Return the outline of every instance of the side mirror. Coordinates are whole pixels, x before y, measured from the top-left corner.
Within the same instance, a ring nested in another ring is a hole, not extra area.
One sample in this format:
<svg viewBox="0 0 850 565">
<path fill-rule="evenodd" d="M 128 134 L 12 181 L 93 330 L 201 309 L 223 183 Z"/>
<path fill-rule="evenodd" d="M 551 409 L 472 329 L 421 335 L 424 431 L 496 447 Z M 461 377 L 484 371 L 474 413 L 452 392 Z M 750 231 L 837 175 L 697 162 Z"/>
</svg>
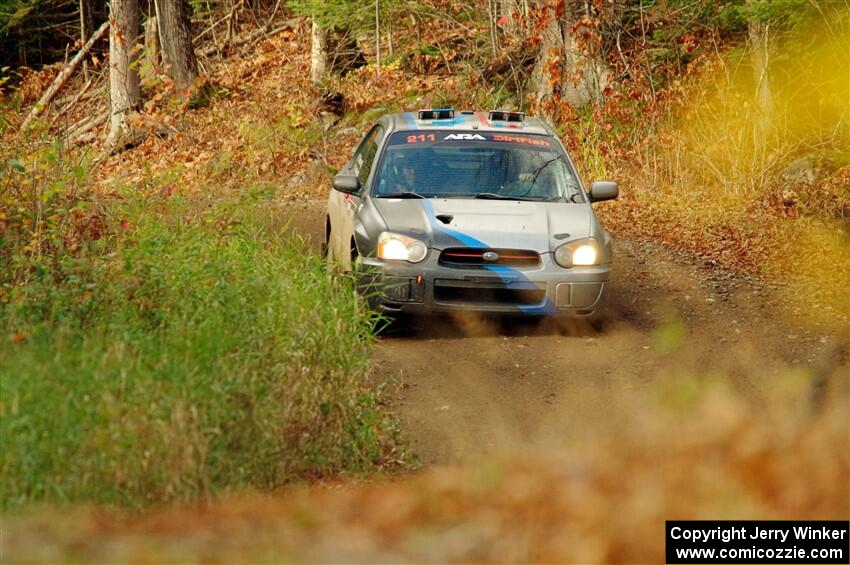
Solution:
<svg viewBox="0 0 850 565">
<path fill-rule="evenodd" d="M 360 189 L 360 182 L 358 177 L 354 175 L 338 174 L 333 179 L 333 188 L 343 193 L 352 194 L 357 193 Z"/>
<path fill-rule="evenodd" d="M 592 183 L 590 193 L 590 198 L 591 202 L 597 202 L 607 200 L 616 199 L 619 194 L 618 183 L 611 181 L 597 181 Z"/>
</svg>

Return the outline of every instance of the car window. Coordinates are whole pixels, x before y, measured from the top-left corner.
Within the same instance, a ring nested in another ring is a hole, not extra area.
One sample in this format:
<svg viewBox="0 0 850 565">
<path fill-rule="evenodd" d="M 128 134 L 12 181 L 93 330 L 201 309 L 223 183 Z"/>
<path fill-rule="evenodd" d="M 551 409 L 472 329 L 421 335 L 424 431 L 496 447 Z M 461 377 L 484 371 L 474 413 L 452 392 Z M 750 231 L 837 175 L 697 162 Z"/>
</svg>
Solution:
<svg viewBox="0 0 850 565">
<path fill-rule="evenodd" d="M 405 192 L 415 192 L 427 197 L 469 198 L 482 194 L 486 196 L 547 201 L 585 202 L 584 196 L 574 172 L 560 145 L 547 136 L 484 132 L 468 133 L 456 133 L 449 131 L 431 131 L 423 133 L 399 132 L 390 136 L 376 174 L 374 194 L 378 196 L 389 196 Z"/>
<path fill-rule="evenodd" d="M 376 155 L 378 146 L 383 136 L 384 128 L 380 125 L 376 125 L 365 137 L 360 146 L 353 157 L 353 173 L 358 176 L 361 185 L 365 185 L 370 171 Z"/>
</svg>

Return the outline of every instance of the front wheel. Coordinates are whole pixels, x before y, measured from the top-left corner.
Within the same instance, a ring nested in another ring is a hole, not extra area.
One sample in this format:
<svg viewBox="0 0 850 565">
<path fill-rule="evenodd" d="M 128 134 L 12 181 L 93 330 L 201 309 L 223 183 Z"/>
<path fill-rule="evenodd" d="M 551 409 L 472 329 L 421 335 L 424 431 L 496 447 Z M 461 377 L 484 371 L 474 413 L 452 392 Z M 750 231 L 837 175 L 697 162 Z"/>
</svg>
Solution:
<svg viewBox="0 0 850 565">
<path fill-rule="evenodd" d="M 326 223 L 325 236 L 323 242 L 321 246 L 321 255 L 325 261 L 329 264 L 333 261 L 332 252 L 332 248 L 330 240 L 331 238 L 331 228 L 330 219 L 326 217 Z"/>
</svg>

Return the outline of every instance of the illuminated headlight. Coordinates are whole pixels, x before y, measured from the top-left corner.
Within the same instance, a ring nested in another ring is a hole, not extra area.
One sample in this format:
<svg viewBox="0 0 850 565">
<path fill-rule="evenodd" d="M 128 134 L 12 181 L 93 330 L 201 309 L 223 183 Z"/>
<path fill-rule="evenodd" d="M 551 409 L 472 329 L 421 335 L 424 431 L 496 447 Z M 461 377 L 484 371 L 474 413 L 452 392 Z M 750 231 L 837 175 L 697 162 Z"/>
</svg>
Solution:
<svg viewBox="0 0 850 565">
<path fill-rule="evenodd" d="M 383 232 L 378 239 L 377 256 L 379 259 L 406 261 L 413 263 L 421 262 L 427 254 L 427 246 L 421 241 L 402 235 L 389 232 Z"/>
<path fill-rule="evenodd" d="M 588 238 L 567 243 L 560 246 L 555 250 L 553 254 L 555 262 L 561 266 L 567 268 L 574 266 L 589 266 L 598 264 L 600 254 L 597 242 L 592 238 Z"/>
</svg>

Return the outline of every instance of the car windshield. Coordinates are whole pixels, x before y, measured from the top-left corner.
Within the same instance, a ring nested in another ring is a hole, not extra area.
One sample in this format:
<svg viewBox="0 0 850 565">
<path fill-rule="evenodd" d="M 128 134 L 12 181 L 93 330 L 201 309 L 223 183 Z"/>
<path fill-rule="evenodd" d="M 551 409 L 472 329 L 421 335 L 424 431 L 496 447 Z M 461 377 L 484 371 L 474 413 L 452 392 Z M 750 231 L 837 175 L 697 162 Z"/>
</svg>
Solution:
<svg viewBox="0 0 850 565">
<path fill-rule="evenodd" d="M 561 147 L 549 137 L 512 133 L 437 131 L 436 130 L 397 132 L 390 137 L 378 168 L 373 197 L 475 198 L 545 201 L 585 202 L 584 194 Z"/>
</svg>

